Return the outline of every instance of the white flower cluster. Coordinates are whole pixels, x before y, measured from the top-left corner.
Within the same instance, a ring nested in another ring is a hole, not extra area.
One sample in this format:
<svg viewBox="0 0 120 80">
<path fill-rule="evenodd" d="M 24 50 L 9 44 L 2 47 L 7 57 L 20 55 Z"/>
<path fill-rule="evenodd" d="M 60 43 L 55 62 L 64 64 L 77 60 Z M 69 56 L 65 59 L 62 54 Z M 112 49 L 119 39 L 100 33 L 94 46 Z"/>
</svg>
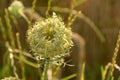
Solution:
<svg viewBox="0 0 120 80">
<path fill-rule="evenodd" d="M 58 17 L 54 12 L 53 16 L 46 19 L 43 19 L 35 23 L 32 27 L 28 29 L 27 34 L 27 41 L 29 44 L 32 51 L 35 52 L 35 56 L 41 58 L 49 58 L 53 59 L 63 57 L 68 54 L 70 49 L 73 44 L 72 40 L 71 39 L 72 31 L 71 33 L 71 28 L 66 28 L 64 23 L 60 17 Z"/>
</svg>

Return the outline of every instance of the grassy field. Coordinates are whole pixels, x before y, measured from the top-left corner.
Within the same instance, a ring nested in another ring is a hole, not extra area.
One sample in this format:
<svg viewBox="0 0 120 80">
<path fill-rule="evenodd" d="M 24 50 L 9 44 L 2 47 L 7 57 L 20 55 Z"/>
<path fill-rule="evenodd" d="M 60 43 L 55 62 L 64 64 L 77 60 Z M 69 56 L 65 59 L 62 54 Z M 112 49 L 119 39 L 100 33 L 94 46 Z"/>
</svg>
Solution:
<svg viewBox="0 0 120 80">
<path fill-rule="evenodd" d="M 119 16 L 120 18 L 119 9 L 119 0 L 113 1 L 115 0 L 108 0 L 104 1 L 100 0 L 97 1 L 93 0 L 64 0 L 66 1 L 58 0 L 10 0 L 12 1 L 6 0 L 0 0 L 0 58 L 0 80 L 120 80 L 119 54 L 120 44 L 120 34 L 119 27 L 120 23 Z"/>
</svg>

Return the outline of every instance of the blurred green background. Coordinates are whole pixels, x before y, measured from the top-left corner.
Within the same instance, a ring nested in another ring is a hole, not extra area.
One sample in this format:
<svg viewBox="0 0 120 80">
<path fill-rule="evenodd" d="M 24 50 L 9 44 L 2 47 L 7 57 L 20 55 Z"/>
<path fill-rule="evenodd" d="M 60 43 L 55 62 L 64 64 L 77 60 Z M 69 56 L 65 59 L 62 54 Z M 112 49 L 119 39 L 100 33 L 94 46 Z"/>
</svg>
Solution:
<svg viewBox="0 0 120 80">
<path fill-rule="evenodd" d="M 79 33 L 84 39 L 86 44 L 85 48 L 85 59 L 86 63 L 85 74 L 85 80 L 100 80 L 101 78 L 100 68 L 105 65 L 109 62 L 111 61 L 113 54 L 117 37 L 118 31 L 120 28 L 120 0 L 87 0 L 79 6 L 75 8 L 77 11 L 81 10 L 83 14 L 93 21 L 102 33 L 106 40 L 105 42 L 101 42 L 99 38 L 98 38 L 96 34 L 84 20 L 77 18 L 73 24 L 72 27 L 72 31 Z M 21 18 L 20 20 L 20 24 L 17 24 L 20 26 L 20 30 L 22 46 L 25 48 L 26 48 L 25 32 L 27 28 L 27 24 L 26 24 L 24 19 Z M 45 16 L 45 13 L 47 5 L 47 0 L 37 0 L 36 6 L 35 10 L 42 16 Z M 3 58 L 5 51 L 4 41 L 2 37 L 1 28 L 0 31 L 0 72 L 3 67 L 4 61 L 4 56 Z M 64 8 L 70 8 L 71 3 L 72 5 L 72 0 L 53 0 L 52 6 L 58 6 Z M 8 7 L 13 0 L 0 0 L 0 17 L 3 18 L 4 18 L 4 9 Z M 30 67 L 29 68 L 26 64 L 28 76 L 31 80 L 35 80 L 33 77 L 34 73 L 37 72 L 34 68 Z M 21 0 L 26 8 L 30 8 L 32 5 L 32 0 Z M 65 22 L 66 22 L 68 15 L 69 14 L 62 13 L 58 13 L 61 14 Z M 120 75 L 120 71 L 119 73 L 116 69 L 114 77 L 119 78 L 116 76 Z M 119 60 L 120 55 L 118 55 L 118 59 L 117 62 L 119 66 L 120 64 L 120 58 Z M 33 71 L 33 73 L 28 73 L 31 71 Z M 15 32 L 17 31 L 13 28 Z M 3 21 L 4 23 L 4 19 L 2 19 Z M 38 74 L 36 73 L 37 75 L 35 76 L 38 76 Z"/>
</svg>

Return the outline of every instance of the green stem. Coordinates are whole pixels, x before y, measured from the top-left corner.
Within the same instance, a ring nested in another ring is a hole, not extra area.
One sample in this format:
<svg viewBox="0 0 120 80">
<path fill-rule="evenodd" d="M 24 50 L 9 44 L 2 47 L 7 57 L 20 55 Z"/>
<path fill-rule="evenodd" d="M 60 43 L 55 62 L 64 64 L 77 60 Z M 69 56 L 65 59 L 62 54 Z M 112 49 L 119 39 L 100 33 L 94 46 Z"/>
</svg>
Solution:
<svg viewBox="0 0 120 80">
<path fill-rule="evenodd" d="M 33 0 L 32 5 L 32 14 L 30 18 L 29 25 L 31 24 L 33 17 L 33 15 L 35 11 L 36 4 L 37 0 Z"/>
<path fill-rule="evenodd" d="M 44 66 L 45 67 L 42 75 L 42 79 L 40 80 L 48 80 L 48 75 L 47 74 L 49 67 L 49 60 L 46 60 Z"/>
<path fill-rule="evenodd" d="M 23 80 L 26 80 L 25 74 L 25 70 L 24 61 L 23 63 L 24 56 L 22 54 L 22 47 L 20 42 L 19 33 L 16 33 L 17 42 L 18 46 L 18 48 L 20 52 L 19 59 L 20 57 L 20 64 L 22 72 L 22 76 Z"/>
<path fill-rule="evenodd" d="M 5 20 L 7 25 L 8 33 L 10 39 L 10 43 L 13 49 L 14 48 L 15 48 L 14 38 L 13 34 L 12 27 L 9 16 L 7 9 L 5 9 Z"/>
<path fill-rule="evenodd" d="M 48 7 L 46 11 L 46 16 L 49 16 L 49 12 L 51 7 L 52 0 L 49 0 L 48 3 Z"/>
<path fill-rule="evenodd" d="M 111 77 L 112 79 L 110 80 L 114 80 L 113 71 L 114 73 L 114 66 L 116 63 L 116 61 L 118 54 L 120 46 L 120 32 L 119 30 L 118 37 L 116 45 L 114 52 L 114 54 L 112 60 L 111 72 L 110 75 L 111 73 Z"/>
</svg>

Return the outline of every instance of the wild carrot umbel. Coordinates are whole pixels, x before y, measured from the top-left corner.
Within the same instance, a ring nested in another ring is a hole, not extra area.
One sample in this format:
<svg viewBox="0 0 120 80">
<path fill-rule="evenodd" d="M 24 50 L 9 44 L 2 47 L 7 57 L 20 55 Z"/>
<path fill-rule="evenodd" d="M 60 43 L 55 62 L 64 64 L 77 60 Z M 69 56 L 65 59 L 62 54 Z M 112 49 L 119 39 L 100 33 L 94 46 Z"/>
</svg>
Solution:
<svg viewBox="0 0 120 80">
<path fill-rule="evenodd" d="M 36 53 L 33 54 L 35 55 L 37 59 L 42 58 L 49 58 L 54 60 L 55 59 L 61 56 L 68 55 L 69 49 L 71 48 L 72 44 L 72 42 L 71 37 L 72 33 L 70 28 L 66 28 L 63 22 L 62 23 L 62 19 L 55 14 L 53 14 L 53 16 L 46 19 L 44 19 L 35 23 L 29 30 L 28 28 L 27 35 L 27 40 L 29 44 L 32 51 Z"/>
<path fill-rule="evenodd" d="M 45 18 L 47 19 L 43 19 L 39 21 L 38 21 L 28 29 L 27 34 L 27 41 L 29 44 L 30 48 L 34 53 L 34 55 L 36 58 L 45 68 L 44 68 L 42 80 L 46 80 L 47 79 L 46 75 L 47 77 L 47 73 L 46 71 L 48 70 L 49 66 L 50 63 L 58 65 L 60 65 L 64 62 L 63 59 L 64 57 L 69 55 L 69 51 L 71 47 L 73 44 L 73 43 L 71 39 L 72 35 L 71 28 L 66 28 L 64 23 L 60 17 L 58 17 L 54 12 L 52 17 Z"/>
</svg>

